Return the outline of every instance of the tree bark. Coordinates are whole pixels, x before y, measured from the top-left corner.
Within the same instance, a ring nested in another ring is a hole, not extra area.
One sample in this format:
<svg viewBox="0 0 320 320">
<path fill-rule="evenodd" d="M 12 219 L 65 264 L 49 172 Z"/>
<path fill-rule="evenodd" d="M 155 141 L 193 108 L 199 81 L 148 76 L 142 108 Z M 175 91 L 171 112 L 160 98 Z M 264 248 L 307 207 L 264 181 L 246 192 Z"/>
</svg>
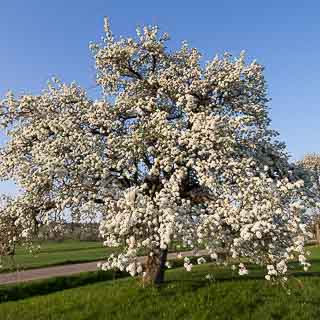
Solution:
<svg viewBox="0 0 320 320">
<path fill-rule="evenodd" d="M 320 243 L 320 224 L 319 220 L 316 224 L 316 240 L 319 245 Z"/>
<path fill-rule="evenodd" d="M 154 251 L 152 256 L 149 255 L 146 259 L 145 268 L 145 273 L 143 277 L 143 284 L 146 285 L 159 285 L 164 282 L 165 268 L 165 264 L 167 260 L 168 249 L 160 249 L 155 252 Z"/>
</svg>

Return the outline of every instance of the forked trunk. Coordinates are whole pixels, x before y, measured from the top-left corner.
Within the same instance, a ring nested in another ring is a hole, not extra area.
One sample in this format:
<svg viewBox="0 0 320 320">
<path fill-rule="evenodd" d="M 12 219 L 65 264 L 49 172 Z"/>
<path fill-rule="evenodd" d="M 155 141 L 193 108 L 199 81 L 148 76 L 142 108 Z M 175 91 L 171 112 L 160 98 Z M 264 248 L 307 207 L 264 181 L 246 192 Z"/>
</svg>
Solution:
<svg viewBox="0 0 320 320">
<path fill-rule="evenodd" d="M 145 273 L 143 277 L 143 284 L 146 285 L 158 285 L 164 282 L 165 266 L 167 259 L 168 250 L 166 249 L 162 249 L 155 252 L 154 251 L 152 256 L 149 255 L 146 259 L 145 268 Z"/>
</svg>

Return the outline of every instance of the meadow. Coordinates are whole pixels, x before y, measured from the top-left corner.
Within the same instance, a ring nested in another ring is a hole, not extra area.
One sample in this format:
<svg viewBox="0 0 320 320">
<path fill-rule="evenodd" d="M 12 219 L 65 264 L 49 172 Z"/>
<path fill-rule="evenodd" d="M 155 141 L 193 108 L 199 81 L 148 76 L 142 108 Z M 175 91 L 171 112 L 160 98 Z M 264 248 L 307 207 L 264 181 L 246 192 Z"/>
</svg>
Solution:
<svg viewBox="0 0 320 320">
<path fill-rule="evenodd" d="M 104 247 L 101 241 L 90 241 L 68 240 L 61 241 L 44 241 L 40 243 L 35 242 L 34 246 L 41 245 L 41 249 L 34 254 L 29 253 L 26 248 L 22 247 L 17 248 L 14 260 L 8 257 L 3 258 L 2 268 L 0 268 L 0 272 L 8 272 L 18 270 L 25 270 L 37 268 L 42 268 L 52 266 L 71 264 L 103 260 L 112 253 L 116 252 L 116 248 L 108 248 Z M 190 250 L 188 247 L 180 248 L 182 247 L 177 248 L 178 245 L 174 243 L 168 251 L 172 252 Z M 144 252 L 140 251 L 139 255 L 144 255 Z"/>
<path fill-rule="evenodd" d="M 22 270 L 52 266 L 93 261 L 97 261 L 105 258 L 113 250 L 103 247 L 101 242 L 91 241 L 63 240 L 65 241 L 46 241 L 41 243 L 41 249 L 36 254 L 30 254 L 24 247 L 18 247 L 13 261 L 9 258 L 4 258 L 3 266 L 0 270 L 0 272 L 6 272 L 17 269 Z"/>
<path fill-rule="evenodd" d="M 31 319 L 159 319 L 261 319 L 300 319 L 311 320 L 319 318 L 320 310 L 320 247 L 310 247 L 312 266 L 308 272 L 302 272 L 295 262 L 290 263 L 289 270 L 292 275 L 285 287 L 266 281 L 260 268 L 251 265 L 249 275 L 240 277 L 229 268 L 207 264 L 194 267 L 192 272 L 186 272 L 179 267 L 166 272 L 166 283 L 158 288 L 143 288 L 138 280 L 134 278 L 117 278 L 116 274 L 105 273 L 105 277 L 100 273 L 83 274 L 73 277 L 75 287 L 48 294 L 34 296 L 38 291 L 33 292 L 28 298 L 0 303 L 0 320 Z M 60 282 L 58 278 L 36 283 L 39 287 L 47 285 L 48 293 L 55 282 Z M 5 290 L 9 290 L 10 286 L 6 286 L 0 294 L 5 294 Z M 25 289 L 36 284 L 24 284 Z M 211 274 L 211 280 L 206 279 L 207 274 Z"/>
</svg>

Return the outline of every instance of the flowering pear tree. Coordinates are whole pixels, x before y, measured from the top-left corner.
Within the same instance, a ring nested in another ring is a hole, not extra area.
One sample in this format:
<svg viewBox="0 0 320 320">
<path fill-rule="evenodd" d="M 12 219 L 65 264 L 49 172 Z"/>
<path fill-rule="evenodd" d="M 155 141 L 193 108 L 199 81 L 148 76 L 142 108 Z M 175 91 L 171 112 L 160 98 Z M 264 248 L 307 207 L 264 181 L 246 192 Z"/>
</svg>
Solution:
<svg viewBox="0 0 320 320">
<path fill-rule="evenodd" d="M 263 67 L 254 61 L 247 63 L 243 52 L 237 59 L 227 54 L 203 64 L 200 52 L 183 42 L 180 49 L 173 51 L 166 49 L 169 37 L 153 26 L 137 30 L 137 36 L 133 38 L 115 38 L 106 19 L 103 43 L 90 45 L 96 62 L 97 80 L 103 91 L 103 99 L 93 102 L 82 89 L 74 83 L 68 85 L 54 80 L 41 95 L 25 95 L 17 98 L 10 92 L 2 102 L 1 121 L 11 138 L 1 151 L 0 174 L 3 179 L 14 179 L 22 189 L 19 197 L 7 206 L 0 217 L 13 215 L 17 217 L 16 224 L 22 229 L 21 236 L 27 237 L 38 225 L 65 220 L 67 215 L 73 219 L 85 219 L 93 214 L 100 217 L 100 231 L 106 246 L 121 248 L 120 253 L 109 257 L 101 268 L 126 270 L 132 275 L 141 274 L 145 283 L 161 283 L 164 278 L 168 249 L 173 240 L 191 248 L 205 247 L 214 259 L 221 248 L 234 258 L 245 257 L 250 261 L 266 266 L 267 280 L 286 275 L 288 259 L 298 257 L 303 267 L 308 268 L 304 252 L 304 243 L 307 236 L 304 207 L 314 203 L 314 199 L 306 193 L 303 177 L 289 163 L 284 144 L 276 140 L 277 133 L 270 128 Z M 247 274 L 245 264 L 239 264 L 239 274 Z M 143 264 L 138 257 L 140 251 L 148 256 Z M 193 268 L 190 259 L 185 259 L 186 270 Z"/>
</svg>

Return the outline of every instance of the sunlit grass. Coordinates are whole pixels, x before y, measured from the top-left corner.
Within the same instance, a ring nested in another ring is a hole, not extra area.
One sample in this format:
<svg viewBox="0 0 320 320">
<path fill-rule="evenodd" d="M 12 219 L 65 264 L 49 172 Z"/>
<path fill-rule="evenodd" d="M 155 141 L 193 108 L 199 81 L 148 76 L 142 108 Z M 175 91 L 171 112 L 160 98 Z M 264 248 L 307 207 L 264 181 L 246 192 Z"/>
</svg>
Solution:
<svg viewBox="0 0 320 320">
<path fill-rule="evenodd" d="M 3 258 L 3 266 L 0 270 L 0 272 L 4 272 L 16 270 L 20 270 L 43 267 L 80 262 L 95 261 L 103 259 L 113 250 L 103 247 L 101 242 L 87 241 L 66 240 L 61 242 L 53 241 L 48 241 L 41 243 L 41 250 L 35 254 L 29 253 L 26 249 L 21 247 L 17 249 L 16 255 L 12 261 L 11 258 Z"/>
<path fill-rule="evenodd" d="M 166 274 L 166 282 L 161 288 L 143 288 L 138 280 L 131 278 L 112 280 L 91 284 L 46 295 L 0 304 L 0 319 L 6 320 L 25 319 L 144 319 L 159 319 L 256 319 L 260 320 L 269 319 L 300 319 L 311 320 L 319 318 L 320 310 L 320 248 L 310 247 L 313 264 L 311 271 L 306 273 L 300 272 L 295 263 L 290 264 L 290 272 L 296 275 L 289 280 L 286 288 L 271 283 L 263 279 L 263 274 L 259 268 L 252 268 L 248 276 L 240 277 L 229 268 L 217 267 L 211 264 L 196 266 L 190 274 L 181 269 L 169 270 Z M 213 274 L 213 279 L 209 281 L 204 277 L 208 274 Z"/>
</svg>

